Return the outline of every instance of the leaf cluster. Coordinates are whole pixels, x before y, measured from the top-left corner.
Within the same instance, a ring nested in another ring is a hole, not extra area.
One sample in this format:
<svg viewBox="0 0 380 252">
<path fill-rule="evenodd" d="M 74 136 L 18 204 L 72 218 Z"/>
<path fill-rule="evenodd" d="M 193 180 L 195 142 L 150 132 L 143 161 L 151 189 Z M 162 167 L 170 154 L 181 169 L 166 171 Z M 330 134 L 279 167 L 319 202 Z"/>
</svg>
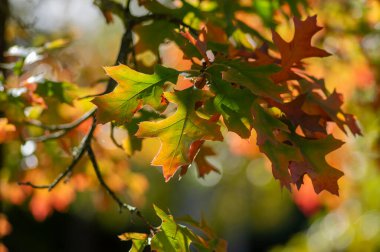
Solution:
<svg viewBox="0 0 380 252">
<path fill-rule="evenodd" d="M 137 27 L 135 32 L 142 38 L 136 46 L 137 53 L 154 48 L 168 40 L 173 41 L 182 50 L 185 59 L 190 59 L 192 63 L 189 69 L 180 71 L 157 64 L 153 74 L 144 74 L 124 65 L 104 68 L 108 75 L 119 84 L 113 92 L 95 98 L 92 102 L 98 106 L 98 117 L 101 123 L 112 121 L 119 125 L 130 125 L 135 116 L 146 110 L 155 112 L 165 118 L 155 121 L 141 121 L 135 136 L 139 138 L 160 138 L 161 146 L 151 165 L 162 166 L 166 182 L 180 169 L 182 176 L 193 162 L 200 163 L 198 156 L 204 155 L 203 148 L 207 148 L 207 141 L 223 141 L 223 132 L 228 131 L 234 132 L 243 138 L 249 138 L 253 129 L 257 132 L 257 144 L 262 152 L 271 160 L 274 177 L 280 181 L 281 185 L 289 189 L 292 184 L 300 187 L 306 174 L 311 178 L 316 192 L 326 190 L 334 194 L 338 194 L 337 180 L 344 174 L 326 162 L 324 157 L 341 146 L 343 142 L 334 138 L 328 130 L 328 125 L 333 122 L 346 133 L 345 126 L 354 134 L 362 134 L 353 116 L 342 111 L 342 96 L 335 91 L 331 93 L 327 90 L 323 81 L 312 77 L 305 72 L 303 60 L 312 57 L 328 57 L 329 53 L 312 45 L 312 37 L 323 28 L 317 26 L 317 17 L 313 16 L 302 20 L 296 17 L 293 19 L 295 28 L 293 39 L 288 43 L 276 31 L 272 30 L 272 43 L 261 39 L 261 47 L 246 46 L 246 42 L 238 34 L 247 31 L 236 17 L 235 12 L 239 10 L 245 10 L 244 6 L 223 4 L 217 1 L 211 1 L 197 8 L 185 2 L 180 6 L 167 6 L 155 1 L 140 1 L 140 4 L 155 15 L 166 15 L 166 19 L 154 21 Z M 215 170 L 202 156 L 200 176 Z M 190 80 L 192 84 L 183 89 L 179 86 L 182 78 Z M 160 29 L 160 36 L 152 26 L 161 26 L 163 22 L 168 22 L 166 29 Z M 181 19 L 180 23 L 176 25 L 167 20 Z M 146 40 L 149 37 L 155 37 L 154 45 Z M 260 41 L 251 30 L 247 33 Z M 148 42 L 149 47 L 141 45 Z M 159 57 L 158 50 L 153 51 Z"/>
</svg>

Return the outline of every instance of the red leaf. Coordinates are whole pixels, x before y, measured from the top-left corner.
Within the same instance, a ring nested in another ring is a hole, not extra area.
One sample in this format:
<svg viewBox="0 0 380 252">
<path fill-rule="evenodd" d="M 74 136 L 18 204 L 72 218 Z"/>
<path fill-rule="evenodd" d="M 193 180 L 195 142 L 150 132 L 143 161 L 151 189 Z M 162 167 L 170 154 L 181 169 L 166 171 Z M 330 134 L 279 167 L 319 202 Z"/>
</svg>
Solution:
<svg viewBox="0 0 380 252">
<path fill-rule="evenodd" d="M 329 53 L 321 49 L 312 46 L 311 41 L 312 37 L 319 31 L 323 28 L 318 26 L 317 25 L 317 15 L 310 17 L 303 21 L 295 17 L 294 19 L 295 29 L 295 33 L 294 37 L 291 42 L 287 42 L 281 38 L 281 37 L 276 31 L 272 31 L 273 40 L 280 52 L 281 56 L 281 62 L 282 70 L 279 72 L 272 75 L 273 81 L 277 82 L 281 82 L 293 79 L 297 79 L 298 75 L 297 75 L 290 69 L 293 67 L 300 64 L 302 59 L 312 57 L 326 57 L 330 55 Z"/>
</svg>

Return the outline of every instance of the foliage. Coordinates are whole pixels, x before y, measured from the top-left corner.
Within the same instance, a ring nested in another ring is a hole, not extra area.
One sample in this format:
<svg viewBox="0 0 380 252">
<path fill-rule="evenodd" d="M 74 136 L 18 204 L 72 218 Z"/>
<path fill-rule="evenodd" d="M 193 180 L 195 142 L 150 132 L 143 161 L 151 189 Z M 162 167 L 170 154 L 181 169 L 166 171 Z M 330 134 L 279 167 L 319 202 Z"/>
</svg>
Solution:
<svg viewBox="0 0 380 252">
<path fill-rule="evenodd" d="M 336 91 L 330 92 L 322 79 L 315 78 L 307 71 L 305 59 L 326 57 L 331 54 L 314 45 L 314 36 L 323 28 L 317 25 L 317 15 L 300 18 L 303 9 L 308 7 L 305 1 L 255 1 L 248 5 L 242 1 L 169 1 L 139 0 L 138 4 L 147 11 L 147 15 L 135 16 L 131 10 L 129 1 L 124 4 L 109 0 L 94 1 L 110 24 L 114 14 L 121 19 L 125 28 L 120 50 L 115 65 L 103 68 L 109 77 L 105 91 L 95 95 L 89 95 L 88 90 L 74 84 L 63 76 L 56 76 L 52 73 L 37 74 L 33 68 L 46 63 L 46 56 L 67 45 L 67 40 L 59 39 L 41 46 L 28 48 L 15 46 L 8 49 L 7 54 L 8 59 L 0 85 L 0 106 L 4 116 L 0 120 L 0 143 L 21 141 L 22 145 L 41 143 L 38 150 L 60 150 L 50 155 L 62 156 L 62 152 L 68 154 L 67 166 L 50 185 L 37 185 L 28 181 L 34 177 L 24 176 L 19 184 L 35 188 L 53 190 L 58 184 L 71 176 L 76 166 L 92 167 L 100 184 L 120 207 L 141 218 L 149 229 L 149 234 L 131 232 L 120 235 L 120 239 L 132 241 L 132 251 L 143 251 L 148 244 L 153 251 L 190 251 L 190 245 L 201 251 L 226 251 L 226 242 L 218 238 L 203 220 L 199 223 L 188 217 L 183 220 L 185 224 L 201 231 L 201 235 L 183 225 L 157 206 L 153 208 L 163 223 L 157 227 L 151 225 L 134 206 L 124 203 L 115 193 L 112 184 L 103 179 L 100 167 L 108 153 L 94 140 L 103 136 L 97 130 L 109 122 L 111 140 L 129 156 L 140 150 L 144 138 L 159 138 L 161 145 L 151 164 L 162 168 L 164 178 L 167 182 L 178 173 L 180 177 L 184 176 L 192 164 L 196 164 L 199 178 L 211 172 L 220 172 L 207 159 L 215 154 L 209 142 L 223 140 L 227 132 L 233 132 L 245 140 L 255 134 L 257 147 L 271 161 L 273 177 L 280 181 L 280 185 L 290 190 L 296 186 L 299 190 L 304 183 L 305 174 L 311 179 L 315 193 L 325 190 L 339 196 L 338 180 L 344 173 L 326 161 L 326 157 L 344 143 L 334 136 L 330 127 L 333 123 L 346 134 L 348 130 L 354 135 L 361 135 L 361 131 L 353 115 L 343 112 L 343 96 Z M 160 45 L 172 43 L 183 56 L 180 68 L 163 65 Z M 294 33 L 289 43 L 276 30 L 275 14 L 287 18 L 293 15 Z M 256 27 L 240 18 L 241 12 L 245 15 L 258 15 L 264 27 Z M 63 104 L 68 111 L 73 110 L 72 114 L 65 117 L 59 116 L 57 112 Z M 116 130 L 124 130 L 124 140 L 114 139 Z M 49 149 L 49 140 L 56 140 L 55 148 Z M 124 165 L 123 157 L 115 157 L 114 161 Z M 87 155 L 90 162 L 83 164 L 83 157 Z M 17 177 L 16 172 L 10 172 L 9 177 Z M 135 190 L 131 186 L 129 194 L 133 195 Z"/>
<path fill-rule="evenodd" d="M 266 154 L 271 161 L 275 178 L 279 179 L 282 185 L 290 189 L 290 184 L 302 185 L 304 173 L 311 177 L 316 193 L 325 190 L 338 195 L 337 180 L 342 176 L 341 172 L 330 166 L 324 160 L 326 155 L 340 146 L 341 142 L 332 137 L 326 130 L 328 122 L 335 122 L 343 131 L 346 124 L 353 134 L 361 134 L 353 116 L 341 111 L 341 96 L 335 92 L 331 94 L 327 91 L 322 80 L 316 80 L 309 77 L 302 70 L 302 60 L 311 57 L 326 57 L 330 54 L 321 49 L 311 46 L 311 38 L 323 28 L 317 26 L 317 16 L 312 16 L 303 21 L 294 17 L 295 35 L 291 42 L 285 42 L 277 32 L 272 33 L 274 43 L 279 49 L 281 58 L 272 57 L 264 46 L 254 51 L 244 48 L 234 49 L 227 39 L 230 34 L 219 31 L 214 36 L 223 37 L 216 42 L 209 38 L 205 27 L 215 25 L 216 20 L 211 20 L 201 31 L 198 38 L 193 36 L 189 30 L 179 33 L 197 50 L 190 52 L 184 51 L 185 58 L 197 58 L 189 70 L 177 72 L 173 70 L 160 74 L 158 67 L 154 75 L 136 74 L 126 66 L 121 65 L 107 69 L 108 74 L 120 84 L 114 91 L 94 99 L 99 109 L 98 116 L 105 122 L 114 120 L 118 123 L 127 123 L 134 114 L 148 105 L 157 112 L 162 111 L 162 106 L 168 105 L 167 101 L 178 105 L 176 113 L 161 121 L 155 122 L 140 122 L 137 137 L 159 137 L 163 145 L 152 163 L 152 165 L 162 166 L 165 180 L 169 180 L 177 170 L 192 163 L 196 155 L 190 155 L 190 149 L 193 142 L 208 140 L 222 140 L 218 127 L 223 126 L 243 137 L 249 137 L 251 128 L 255 128 L 258 135 L 257 143 L 261 151 Z M 164 86 L 165 81 L 175 84 L 179 74 L 193 79 L 193 85 L 186 89 L 163 93 L 163 89 L 170 89 L 169 85 Z M 238 91 L 248 90 L 252 93 L 243 102 Z M 203 121 L 196 115 L 196 111 L 202 114 Z M 135 80 L 127 81 L 130 75 L 134 75 Z M 149 0 L 145 7 L 150 8 L 152 4 Z M 186 10 L 185 5 L 178 10 Z M 228 90 L 228 99 L 225 90 Z"/>
</svg>

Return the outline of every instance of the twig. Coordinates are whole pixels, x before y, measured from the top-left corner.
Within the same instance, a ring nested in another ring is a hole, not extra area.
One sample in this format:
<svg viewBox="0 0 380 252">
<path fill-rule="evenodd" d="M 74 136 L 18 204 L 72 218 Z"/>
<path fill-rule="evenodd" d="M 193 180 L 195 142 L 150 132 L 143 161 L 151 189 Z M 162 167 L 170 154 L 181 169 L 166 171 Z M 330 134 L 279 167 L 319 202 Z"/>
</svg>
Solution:
<svg viewBox="0 0 380 252">
<path fill-rule="evenodd" d="M 95 113 L 97 109 L 95 108 L 86 113 L 76 120 L 70 123 L 55 125 L 46 125 L 39 121 L 35 120 L 30 120 L 26 121 L 27 124 L 42 128 L 48 130 L 52 131 L 63 130 L 69 130 L 74 128 L 81 124 L 83 122 L 90 117 Z"/>
<path fill-rule="evenodd" d="M 124 149 L 121 144 L 119 144 L 116 140 L 114 136 L 114 130 L 115 126 L 114 122 L 111 122 L 110 127 L 110 137 L 115 146 L 117 146 L 119 148 L 124 150 Z"/>
<path fill-rule="evenodd" d="M 68 133 L 68 130 L 60 130 L 62 131 L 57 131 L 53 133 L 47 135 L 43 135 L 35 137 L 29 137 L 24 139 L 24 141 L 31 141 L 38 142 L 42 142 L 50 140 L 59 138 L 63 136 L 67 133 Z"/>
<path fill-rule="evenodd" d="M 132 213 L 136 212 L 136 208 L 121 201 L 112 190 L 106 183 L 103 178 L 100 172 L 100 171 L 95 155 L 90 144 L 86 146 L 86 150 L 95 172 L 98 180 L 101 185 L 108 193 L 117 203 L 119 207 L 120 213 L 122 210 L 122 209 L 126 208 Z"/>
<path fill-rule="evenodd" d="M 133 17 L 132 22 L 133 20 L 133 25 L 137 25 L 147 21 L 154 20 L 165 20 L 171 23 L 175 24 L 180 25 L 187 28 L 193 33 L 197 33 L 198 31 L 189 25 L 185 23 L 180 19 L 173 17 L 169 15 L 164 14 L 160 14 L 154 13 L 155 14 L 150 14 L 143 16 L 137 17 Z"/>
<path fill-rule="evenodd" d="M 26 121 L 26 125 L 27 124 L 42 128 L 49 131 L 55 131 L 55 132 L 45 135 L 43 135 L 35 137 L 30 137 L 25 139 L 26 141 L 30 141 L 41 142 L 62 137 L 70 131 L 78 126 L 90 117 L 94 115 L 97 109 L 96 108 L 89 111 L 83 115 L 78 119 L 70 123 L 57 125 L 46 125 L 41 122 L 37 120 L 30 120 Z"/>
<path fill-rule="evenodd" d="M 93 117 L 93 121 L 90 129 L 86 136 L 83 138 L 80 144 L 76 150 L 74 152 L 73 159 L 69 166 L 50 184 L 48 185 L 36 185 L 30 182 L 18 182 L 19 185 L 29 186 L 33 188 L 40 189 L 46 189 L 46 188 L 50 191 L 63 179 L 69 174 L 70 174 L 76 165 L 80 160 L 85 152 L 87 147 L 90 143 L 93 133 L 96 127 L 96 121 L 95 117 Z"/>
</svg>

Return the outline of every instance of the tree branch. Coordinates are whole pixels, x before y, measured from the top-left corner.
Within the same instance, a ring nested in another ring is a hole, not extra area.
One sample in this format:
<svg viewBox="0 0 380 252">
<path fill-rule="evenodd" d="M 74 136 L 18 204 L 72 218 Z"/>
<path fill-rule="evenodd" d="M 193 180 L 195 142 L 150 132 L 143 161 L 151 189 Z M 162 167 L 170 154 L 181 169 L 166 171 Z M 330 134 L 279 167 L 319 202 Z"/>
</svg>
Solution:
<svg viewBox="0 0 380 252">
<path fill-rule="evenodd" d="M 165 20 L 168 22 L 175 24 L 180 25 L 187 28 L 193 33 L 197 33 L 198 31 L 182 21 L 183 20 L 170 16 L 171 15 L 152 13 L 154 14 L 149 14 L 144 16 L 138 17 L 133 17 L 133 26 L 136 25 L 140 24 L 147 21 L 156 20 Z"/>
<path fill-rule="evenodd" d="M 133 45 L 132 29 L 131 25 L 128 25 L 128 26 L 122 37 L 122 38 L 119 51 L 114 65 L 122 64 L 126 64 L 127 63 L 127 59 Z M 117 85 L 116 81 L 111 78 L 109 80 L 105 91 L 98 95 L 108 94 L 106 93 L 112 92 Z"/>
<path fill-rule="evenodd" d="M 57 125 L 46 125 L 41 122 L 37 120 L 30 120 L 26 121 L 26 124 L 42 128 L 49 131 L 57 131 L 46 135 L 26 138 L 26 140 L 38 142 L 41 142 L 62 137 L 63 136 L 71 130 L 75 128 L 92 116 L 96 113 L 97 109 L 98 108 L 94 108 L 86 113 L 76 120 L 70 123 L 63 124 Z"/>
<path fill-rule="evenodd" d="M 95 113 L 97 109 L 95 108 L 94 108 L 81 116 L 81 117 L 74 121 L 70 123 L 55 125 L 46 125 L 39 121 L 35 120 L 30 120 L 26 121 L 27 124 L 42 128 L 48 130 L 52 131 L 63 130 L 70 130 L 78 126 L 79 125 L 94 114 Z"/>
<path fill-rule="evenodd" d="M 94 131 L 96 127 L 96 120 L 94 116 L 93 117 L 93 121 L 90 129 L 86 136 L 83 138 L 80 144 L 76 150 L 74 150 L 73 155 L 74 156 L 72 161 L 68 167 L 50 184 L 48 185 L 36 185 L 30 182 L 18 182 L 19 185 L 29 186 L 33 188 L 40 189 L 47 189 L 50 191 L 63 179 L 69 174 L 70 174 L 75 167 L 76 165 L 81 159 L 87 148 L 87 147 L 90 143 Z"/>
<path fill-rule="evenodd" d="M 119 207 L 120 213 L 122 210 L 122 209 L 126 208 L 132 213 L 136 211 L 136 208 L 125 203 L 120 200 L 112 190 L 106 183 L 103 178 L 100 171 L 95 155 L 90 144 L 86 146 L 86 150 L 95 172 L 98 180 L 101 185 L 113 199 L 115 201 L 116 201 Z"/>
<path fill-rule="evenodd" d="M 124 149 L 121 144 L 119 144 L 116 140 L 114 136 L 114 130 L 115 126 L 114 122 L 111 122 L 110 127 L 110 137 L 115 146 L 117 146 L 119 148 L 124 150 Z"/>
</svg>

